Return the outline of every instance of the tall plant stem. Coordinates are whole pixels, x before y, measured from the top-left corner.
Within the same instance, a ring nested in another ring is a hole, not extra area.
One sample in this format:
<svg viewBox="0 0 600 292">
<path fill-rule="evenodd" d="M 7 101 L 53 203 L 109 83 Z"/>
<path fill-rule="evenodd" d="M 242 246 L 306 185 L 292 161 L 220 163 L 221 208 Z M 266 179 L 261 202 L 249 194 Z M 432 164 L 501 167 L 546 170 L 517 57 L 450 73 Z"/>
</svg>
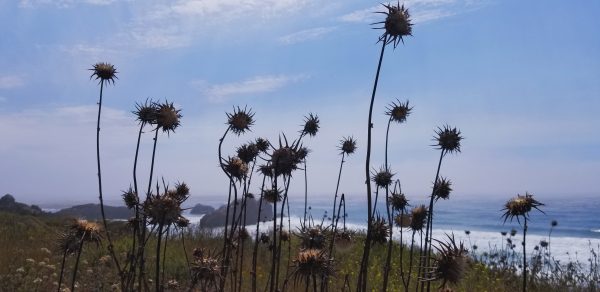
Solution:
<svg viewBox="0 0 600 292">
<path fill-rule="evenodd" d="M 112 241 L 108 228 L 105 214 L 103 197 L 102 184 L 101 168 L 100 149 L 100 126 L 102 105 L 103 95 L 104 80 L 101 80 L 100 85 L 100 92 L 98 105 L 97 128 L 96 139 L 97 173 L 98 178 L 99 198 L 101 213 L 104 227 L 107 238 L 108 244 L 108 249 L 114 262 L 120 277 L 122 279 L 123 274 L 118 260 L 114 251 L 114 247 Z"/>
<path fill-rule="evenodd" d="M 277 248 L 277 260 L 278 258 L 275 279 L 275 287 L 278 287 L 280 271 L 281 259 L 282 239 L 283 225 L 284 209 L 286 205 L 289 205 L 288 197 L 288 193 L 291 180 L 291 176 L 288 176 L 286 181 L 285 176 L 283 180 L 285 188 L 280 214 L 279 228 L 278 231 L 279 232 Z M 288 217 L 289 219 L 289 212 Z"/>
<path fill-rule="evenodd" d="M 160 260 L 161 244 L 162 236 L 163 224 L 159 222 L 159 225 L 157 233 L 158 238 L 157 239 L 156 255 L 155 274 L 155 291 L 157 292 L 161 291 L 160 278 Z"/>
<path fill-rule="evenodd" d="M 304 166 L 304 184 L 305 182 L 304 188 L 305 192 L 304 197 L 304 209 L 303 224 L 307 223 L 306 222 L 307 213 L 308 189 L 307 172 L 307 168 L 306 157 L 303 162 Z M 334 204 L 334 209 L 335 207 L 335 202 Z"/>
<path fill-rule="evenodd" d="M 425 278 L 425 267 L 429 267 L 429 260 L 431 252 L 431 247 L 432 227 L 433 211 L 436 188 L 438 183 L 440 170 L 443 158 L 445 154 L 445 150 L 441 150 L 440 156 L 435 177 L 434 184 L 430 198 L 429 212 L 428 213 L 426 228 L 425 243 L 424 249 L 421 250 L 421 262 L 425 264 L 420 266 L 420 271 L 419 275 Z M 424 285 L 421 286 L 421 292 L 424 288 Z M 425 258 L 422 258 L 424 252 Z"/>
<path fill-rule="evenodd" d="M 75 285 L 78 267 L 79 262 L 83 247 L 85 241 L 83 239 L 80 239 L 80 243 L 78 249 L 78 253 L 76 259 L 75 265 L 73 271 L 72 281 L 71 286 L 71 291 L 75 291 Z"/>
<path fill-rule="evenodd" d="M 524 220 L 523 239 L 523 284 L 522 291 L 525 292 L 527 291 L 527 267 L 526 248 L 526 235 L 528 227 L 527 226 L 527 217 L 524 216 Z"/>
<path fill-rule="evenodd" d="M 231 127 L 229 126 L 226 130 L 223 135 L 219 140 L 218 152 L 218 156 L 219 164 L 222 170 L 226 175 L 229 179 L 229 192 L 227 205 L 226 212 L 224 232 L 223 248 L 222 252 L 223 256 L 222 263 L 222 276 L 220 282 L 219 291 L 224 291 L 227 274 L 228 254 L 228 232 L 229 216 L 231 201 L 231 194 L 232 184 L 234 188 L 235 186 L 233 180 L 230 174 L 226 171 L 225 166 L 223 162 L 222 151 L 222 146 L 223 142 Z"/>
<path fill-rule="evenodd" d="M 273 203 L 273 228 L 272 249 L 270 277 L 270 287 L 269 292 L 276 292 L 276 285 L 275 281 L 276 278 L 275 273 L 277 258 L 277 211 L 277 197 Z M 278 180 L 277 175 L 275 172 L 273 180 L 273 190 L 277 191 L 277 182 Z M 277 160 L 274 164 L 277 165 Z M 275 170 L 276 173 L 276 167 Z"/>
<path fill-rule="evenodd" d="M 373 87 L 370 104 L 368 120 L 368 130 L 367 149 L 365 167 L 365 174 L 367 190 L 367 200 L 368 222 L 367 234 L 364 245 L 363 253 L 357 286 L 357 291 L 367 291 L 367 277 L 369 257 L 370 253 L 372 220 L 371 214 L 372 210 L 371 187 L 370 180 L 370 161 L 371 151 L 372 129 L 373 125 L 372 122 L 372 115 L 374 103 L 382 62 L 387 41 L 387 33 L 381 42 L 382 46 Z"/>
<path fill-rule="evenodd" d="M 393 221 L 392 219 L 393 215 L 393 211 L 390 210 L 389 201 L 389 188 L 390 187 L 386 186 L 386 198 L 385 202 L 388 219 L 388 223 L 390 227 L 390 239 L 388 243 L 387 253 L 386 258 L 386 263 L 384 268 L 383 285 L 382 291 L 387 291 L 389 272 L 391 268 L 392 247 L 393 243 Z M 392 119 L 391 115 L 387 122 L 385 141 L 385 162 L 384 160 L 386 171 L 389 172 L 388 153 L 389 131 Z M 399 244 L 402 245 L 402 242 Z"/>
<path fill-rule="evenodd" d="M 412 234 L 409 259 L 409 268 L 408 275 L 406 283 L 404 283 L 405 288 L 405 292 L 408 292 L 412 273 L 413 254 L 414 248 L 414 244 L 415 230 L 413 230 Z"/>
<path fill-rule="evenodd" d="M 339 217 L 339 214 L 338 213 L 336 217 L 336 210 L 337 200 L 340 182 L 341 181 L 341 177 L 344 161 L 345 154 L 346 153 L 342 152 L 342 156 L 341 158 L 338 176 L 337 181 L 336 188 L 334 196 L 333 208 L 333 212 L 332 217 L 334 221 L 338 215 Z"/>
<path fill-rule="evenodd" d="M 140 217 L 139 206 L 137 203 L 135 206 L 135 223 L 133 229 L 133 234 L 131 255 L 128 279 L 127 288 L 131 289 L 131 285 L 135 282 L 136 274 L 137 261 L 135 255 L 137 247 L 138 242 L 136 240 L 136 235 L 137 237 L 141 226 Z M 142 122 L 139 129 L 137 141 L 134 161 L 133 168 L 133 174 L 134 190 L 139 204 L 139 196 L 137 178 L 137 165 L 139 153 L 141 138 L 145 124 Z"/>
<path fill-rule="evenodd" d="M 142 287 L 142 284 L 147 285 L 143 281 L 145 277 L 145 259 L 144 257 L 146 240 L 146 235 L 147 227 L 146 229 L 147 216 L 145 213 L 140 224 L 141 231 L 140 234 L 140 238 L 138 248 L 138 258 L 140 262 L 139 268 L 138 283 L 138 287 L 141 291 Z M 151 164 L 147 190 L 146 195 L 146 203 L 150 200 L 151 191 L 153 174 L 158 136 L 159 126 L 154 130 L 155 134 L 153 140 L 153 148 L 151 160 Z"/>
<path fill-rule="evenodd" d="M 252 261 L 252 292 L 256 292 L 257 288 L 257 274 L 256 276 L 258 246 L 259 240 L 259 228 L 261 217 L 263 199 L 265 180 L 266 182 L 266 176 L 263 176 L 263 179 L 261 187 L 261 191 L 260 195 L 259 204 L 256 227 L 256 231 L 254 245 Z"/>
<path fill-rule="evenodd" d="M 64 269 L 66 260 L 67 254 L 68 249 L 66 247 L 63 253 L 63 256 L 61 266 L 60 275 L 58 285 L 57 292 L 60 292 L 63 278 L 64 273 Z"/>
</svg>

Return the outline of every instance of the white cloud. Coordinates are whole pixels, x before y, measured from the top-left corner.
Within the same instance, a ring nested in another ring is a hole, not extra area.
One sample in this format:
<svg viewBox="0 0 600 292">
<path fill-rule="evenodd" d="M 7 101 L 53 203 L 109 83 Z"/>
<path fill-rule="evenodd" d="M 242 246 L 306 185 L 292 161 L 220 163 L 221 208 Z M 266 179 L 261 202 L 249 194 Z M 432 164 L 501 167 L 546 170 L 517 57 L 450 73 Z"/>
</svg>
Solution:
<svg viewBox="0 0 600 292">
<path fill-rule="evenodd" d="M 19 5 L 24 8 L 33 8 L 41 6 L 50 5 L 61 8 L 67 8 L 72 6 L 76 4 L 82 4 L 97 5 L 99 6 L 111 4 L 119 0 L 20 0 Z"/>
<path fill-rule="evenodd" d="M 0 76 L 0 89 L 9 89 L 23 86 L 25 83 L 22 77 L 14 75 L 11 75 L 7 76 Z"/>
<path fill-rule="evenodd" d="M 265 76 L 256 76 L 251 78 L 236 82 L 209 85 L 204 81 L 197 81 L 193 82 L 193 85 L 201 89 L 206 97 L 213 102 L 221 102 L 232 96 L 247 95 L 251 95 L 271 92 L 284 87 L 292 83 L 298 82 L 308 77 L 304 75 L 295 75 L 291 76 L 281 75 L 267 75 Z"/>
<path fill-rule="evenodd" d="M 282 43 L 288 45 L 322 38 L 323 36 L 332 32 L 337 28 L 335 27 L 318 27 L 316 28 L 308 29 L 300 31 L 280 37 L 279 40 Z"/>
</svg>

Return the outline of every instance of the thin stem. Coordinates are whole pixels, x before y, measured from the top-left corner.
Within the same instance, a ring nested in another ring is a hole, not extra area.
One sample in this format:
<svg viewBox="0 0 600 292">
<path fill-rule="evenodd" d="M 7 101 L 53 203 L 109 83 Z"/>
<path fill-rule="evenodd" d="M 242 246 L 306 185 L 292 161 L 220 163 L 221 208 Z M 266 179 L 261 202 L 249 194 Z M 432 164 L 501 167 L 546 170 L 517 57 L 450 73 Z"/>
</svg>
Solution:
<svg viewBox="0 0 600 292">
<path fill-rule="evenodd" d="M 346 153 L 342 152 L 342 156 L 341 158 L 338 176 L 335 193 L 334 197 L 333 210 L 333 215 L 332 217 L 335 221 L 336 215 L 336 208 L 337 199 L 341 177 L 344 161 L 345 154 Z M 338 214 L 337 214 L 338 217 L 340 215 Z"/>
<path fill-rule="evenodd" d="M 136 237 L 139 230 L 141 224 L 140 219 L 139 205 L 137 203 L 135 206 L 135 221 L 133 233 L 133 240 L 131 253 L 130 272 L 128 283 L 128 289 L 130 285 L 135 282 L 136 274 L 136 269 L 137 261 L 135 255 L 137 247 L 136 244 Z M 141 138 L 145 124 L 146 123 L 142 122 L 139 129 L 137 141 L 134 161 L 133 168 L 133 173 L 134 191 L 136 196 L 139 204 L 139 196 L 137 178 L 137 167 L 139 151 L 141 140 Z"/>
<path fill-rule="evenodd" d="M 306 221 L 307 211 L 308 186 L 307 173 L 307 168 L 306 157 L 303 162 L 304 166 L 304 180 L 305 184 L 304 187 L 305 191 L 304 202 L 304 212 L 303 223 L 304 225 Z"/>
<path fill-rule="evenodd" d="M 527 291 L 527 268 L 526 249 L 526 242 L 527 224 L 527 217 L 524 217 L 524 221 L 523 238 L 523 286 L 522 291 L 525 292 Z"/>
<path fill-rule="evenodd" d="M 162 233 L 163 224 L 161 223 L 160 222 L 159 227 L 157 233 L 158 238 L 157 240 L 156 255 L 155 276 L 155 291 L 157 292 L 161 291 L 160 278 L 160 257 Z"/>
<path fill-rule="evenodd" d="M 414 248 L 414 244 L 415 230 L 413 230 L 412 234 L 410 250 L 409 264 L 409 268 L 407 280 L 405 284 L 405 290 L 406 292 L 410 289 L 409 288 L 412 272 L 413 254 Z"/>
<path fill-rule="evenodd" d="M 357 286 L 357 291 L 367 291 L 367 275 L 369 258 L 371 241 L 371 232 L 372 218 L 371 214 L 372 210 L 371 189 L 370 179 L 370 161 L 371 151 L 372 129 L 373 126 L 372 121 L 372 116 L 373 108 L 382 62 L 387 41 L 387 33 L 382 40 L 382 45 L 373 88 L 370 104 L 368 122 L 368 130 L 367 149 L 365 167 L 365 172 L 367 191 L 367 200 L 368 222 L 367 234 L 364 246 L 363 253 Z"/>
<path fill-rule="evenodd" d="M 80 239 L 80 243 L 79 245 L 78 252 L 74 268 L 73 272 L 71 288 L 71 291 L 75 291 L 75 285 L 78 267 L 79 262 L 83 247 L 84 242 L 86 242 L 82 239 L 84 238 Z"/>
<path fill-rule="evenodd" d="M 102 104 L 104 79 L 100 81 L 100 93 L 98 105 L 97 128 L 96 143 L 97 165 L 98 186 L 99 192 L 99 199 L 102 218 L 105 231 L 107 237 L 108 245 L 108 249 L 114 262 L 120 277 L 122 277 L 122 271 L 115 253 L 113 247 L 112 241 L 108 227 L 104 209 L 103 195 L 102 186 L 101 165 L 100 152 L 100 127 Z"/>
<path fill-rule="evenodd" d="M 259 228 L 261 217 L 263 199 L 265 180 L 266 182 L 266 176 L 263 176 L 263 181 L 262 183 L 260 196 L 256 227 L 256 230 L 254 246 L 252 262 L 252 292 L 256 292 L 257 286 L 257 277 L 256 273 L 257 261 L 258 246 L 259 240 Z"/>
<path fill-rule="evenodd" d="M 63 278 L 64 273 L 64 269 L 66 260 L 67 254 L 68 249 L 66 247 L 63 253 L 63 256 L 61 266 L 60 275 L 58 285 L 57 292 L 60 292 Z"/>
</svg>

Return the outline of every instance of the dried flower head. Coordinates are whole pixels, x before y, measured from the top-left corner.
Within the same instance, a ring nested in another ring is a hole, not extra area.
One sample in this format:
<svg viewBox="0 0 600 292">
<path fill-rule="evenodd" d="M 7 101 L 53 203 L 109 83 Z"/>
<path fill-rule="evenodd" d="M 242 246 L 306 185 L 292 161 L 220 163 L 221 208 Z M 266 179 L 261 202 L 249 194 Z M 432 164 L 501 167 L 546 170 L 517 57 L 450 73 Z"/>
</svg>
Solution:
<svg viewBox="0 0 600 292">
<path fill-rule="evenodd" d="M 551 227 L 556 227 L 558 224 L 557 220 L 552 220 L 551 223 Z"/>
<path fill-rule="evenodd" d="M 221 273 L 221 267 L 220 265 L 221 259 L 212 252 L 208 251 L 204 249 L 195 249 L 193 253 L 194 260 L 191 264 L 190 268 L 192 276 L 192 288 L 199 284 L 203 287 L 209 287 L 213 286 L 216 288 L 222 276 Z"/>
<path fill-rule="evenodd" d="M 122 197 L 125 204 L 128 209 L 132 209 L 133 208 L 139 203 L 139 199 L 135 191 L 130 187 L 128 190 L 123 192 Z"/>
<path fill-rule="evenodd" d="M 136 108 L 132 113 L 136 115 L 138 122 L 143 125 L 148 124 L 156 124 L 158 115 L 158 107 L 156 103 L 150 100 L 146 99 L 145 103 L 136 103 Z"/>
<path fill-rule="evenodd" d="M 307 156 L 310 152 L 310 151 L 308 148 L 304 147 L 299 147 L 295 153 L 296 159 L 299 161 L 303 161 Z"/>
<path fill-rule="evenodd" d="M 317 225 L 311 226 L 301 228 L 299 234 L 297 235 L 300 239 L 301 244 L 302 248 L 307 249 L 322 249 L 325 247 L 327 240 L 326 234 L 327 228 L 324 229 L 321 225 Z"/>
<path fill-rule="evenodd" d="M 263 232 L 264 233 L 261 233 L 259 241 L 264 244 L 268 244 L 270 242 L 270 238 L 268 234 Z"/>
<path fill-rule="evenodd" d="M 246 163 L 239 158 L 237 157 L 229 157 L 226 163 L 224 163 L 224 167 L 226 171 L 230 176 L 239 180 L 241 180 L 247 175 L 248 171 L 248 167 Z"/>
<path fill-rule="evenodd" d="M 390 228 L 386 220 L 382 217 L 378 215 L 377 215 L 375 219 L 372 223 L 371 230 L 371 239 L 372 239 L 374 243 L 378 243 L 382 244 L 386 243 L 388 238 L 390 234 Z"/>
<path fill-rule="evenodd" d="M 61 253 L 63 253 L 69 255 L 75 253 L 79 248 L 79 244 L 80 242 L 78 237 L 72 232 L 67 231 L 59 234 L 56 243 L 57 250 Z"/>
<path fill-rule="evenodd" d="M 548 242 L 546 240 L 542 240 L 540 241 L 540 245 L 542 248 L 546 248 L 548 246 Z"/>
<path fill-rule="evenodd" d="M 445 200 L 449 199 L 449 196 L 452 190 L 451 186 L 452 184 L 450 180 L 443 177 L 440 177 L 436 183 L 434 184 L 433 191 L 433 195 L 436 201 L 440 199 L 444 199 Z"/>
<path fill-rule="evenodd" d="M 180 120 L 182 116 L 180 113 L 181 110 L 175 108 L 172 102 L 165 101 L 165 102 L 160 104 L 156 104 L 157 108 L 157 117 L 156 122 L 157 126 L 167 133 L 174 132 L 176 128 L 180 125 Z"/>
<path fill-rule="evenodd" d="M 413 230 L 417 231 L 421 231 L 425 225 L 425 223 L 427 219 L 428 213 L 428 209 L 424 206 L 426 205 L 421 205 L 412 209 L 411 212 L 410 228 Z"/>
<path fill-rule="evenodd" d="M 292 272 L 292 276 L 294 280 L 295 285 L 299 283 L 303 283 L 312 278 L 321 278 L 330 276 L 334 274 L 333 264 L 333 260 L 329 258 L 323 250 L 315 249 L 306 249 L 300 251 L 294 260 L 294 268 Z"/>
<path fill-rule="evenodd" d="M 386 115 L 390 116 L 390 120 L 398 123 L 402 123 L 406 121 L 407 117 L 409 116 L 412 109 L 413 108 L 409 106 L 409 102 L 407 100 L 404 104 L 398 100 L 396 102 L 392 102 L 388 107 L 386 113 Z"/>
<path fill-rule="evenodd" d="M 392 192 L 392 193 L 389 199 L 389 203 L 393 210 L 396 211 L 402 211 L 406 210 L 406 207 L 409 206 L 408 201 L 403 193 L 397 192 Z"/>
<path fill-rule="evenodd" d="M 247 143 L 249 144 L 244 144 L 237 148 L 236 153 L 237 151 L 237 155 L 244 163 L 248 164 L 251 162 L 258 156 L 259 152 L 258 148 L 257 148 L 256 144 L 252 143 Z"/>
<path fill-rule="evenodd" d="M 354 242 L 354 237 L 355 235 L 353 231 L 349 230 L 344 230 L 335 234 L 335 245 L 337 249 L 342 251 L 349 250 L 352 246 Z"/>
<path fill-rule="evenodd" d="M 175 186 L 175 191 L 173 195 L 173 196 L 177 201 L 181 203 L 186 200 L 189 196 L 190 190 L 188 186 L 185 182 L 180 182 L 182 183 L 177 183 Z"/>
<path fill-rule="evenodd" d="M 502 217 L 504 217 L 504 223 L 509 219 L 512 221 L 516 216 L 518 222 L 520 223 L 519 218 L 521 216 L 525 219 L 527 219 L 530 211 L 534 208 L 543 213 L 545 213 L 538 208 L 544 205 L 538 201 L 533 198 L 533 195 L 526 193 L 524 196 L 518 195 L 506 202 L 503 211 L 505 211 Z"/>
<path fill-rule="evenodd" d="M 158 224 L 169 225 L 176 222 L 181 216 L 181 211 L 180 203 L 176 200 L 170 195 L 152 195 L 148 201 L 144 205 L 144 213 L 148 216 L 150 224 Z"/>
<path fill-rule="evenodd" d="M 394 222 L 397 227 L 406 228 L 411 226 L 411 215 L 407 214 L 399 214 L 395 216 L 394 221 Z"/>
<path fill-rule="evenodd" d="M 190 225 L 190 221 L 186 218 L 182 216 L 181 216 L 177 218 L 175 222 L 176 227 L 181 228 L 185 228 L 189 226 Z"/>
<path fill-rule="evenodd" d="M 375 182 L 376 186 L 380 188 L 385 188 L 389 186 L 392 182 L 392 178 L 394 174 L 391 173 L 387 167 L 381 167 L 379 171 L 374 173 L 372 177 L 372 181 Z"/>
<path fill-rule="evenodd" d="M 228 122 L 229 128 L 238 136 L 250 130 L 250 126 L 254 125 L 254 113 L 251 112 L 251 109 L 244 108 L 243 111 L 240 107 L 234 108 L 233 113 L 227 113 Z"/>
<path fill-rule="evenodd" d="M 59 248 L 63 251 L 71 252 L 76 250 L 79 248 L 72 245 L 78 245 L 81 241 L 97 243 L 97 245 L 101 243 L 102 239 L 101 230 L 100 226 L 97 223 L 79 219 L 77 220 L 73 220 L 67 227 L 67 231 L 63 233 L 60 237 L 59 242 Z"/>
<path fill-rule="evenodd" d="M 339 147 L 340 152 L 341 150 L 341 154 L 349 155 L 350 154 L 354 153 L 357 147 L 356 144 L 356 140 L 352 137 L 345 137 L 341 140 L 341 144 Z"/>
<path fill-rule="evenodd" d="M 439 243 L 439 246 L 434 246 L 438 252 L 434 258 L 434 264 L 429 281 L 441 280 L 440 288 L 446 286 L 447 283 L 456 284 L 464 277 L 467 266 L 467 251 L 461 241 L 458 245 L 456 242 L 453 233 L 452 236 L 447 235 L 448 241 L 444 242 L 433 239 Z"/>
<path fill-rule="evenodd" d="M 264 176 L 269 177 L 273 177 L 273 169 L 270 165 L 266 164 L 265 164 L 258 166 L 258 172 L 262 174 Z"/>
<path fill-rule="evenodd" d="M 283 146 L 273 151 L 270 162 L 273 167 L 276 176 L 284 175 L 285 176 L 290 176 L 293 171 L 297 169 L 297 164 L 299 163 L 297 155 L 295 150 L 288 146 Z"/>
<path fill-rule="evenodd" d="M 397 5 L 381 4 L 389 11 L 385 12 L 378 12 L 386 15 L 385 21 L 378 22 L 373 24 L 383 24 L 383 27 L 378 27 L 378 29 L 385 29 L 385 32 L 380 36 L 379 41 L 384 41 L 388 44 L 393 43 L 395 48 L 399 42 L 403 42 L 403 37 L 408 36 L 412 36 L 412 24 L 410 21 L 410 15 L 407 9 L 402 4 L 402 7 L 398 1 Z"/>
<path fill-rule="evenodd" d="M 437 142 L 437 145 L 433 145 L 446 152 L 446 153 L 461 152 L 460 146 L 460 142 L 463 138 L 460 131 L 456 128 L 452 128 L 446 124 L 443 128 L 439 128 L 435 131 L 436 135 L 433 140 Z"/>
<path fill-rule="evenodd" d="M 100 62 L 93 65 L 93 68 L 89 69 L 89 70 L 93 71 L 92 76 L 91 74 L 90 79 L 95 77 L 96 80 L 100 79 L 100 82 L 114 83 L 115 78 L 119 79 L 116 76 L 117 71 L 116 70 L 112 64 L 101 62 Z"/>
<path fill-rule="evenodd" d="M 255 143 L 254 143 L 256 146 L 259 152 L 266 153 L 266 152 L 269 148 L 269 144 L 268 140 L 258 137 L 260 138 L 256 138 Z"/>
<path fill-rule="evenodd" d="M 319 127 L 319 121 L 320 123 L 318 116 L 311 113 L 310 112 L 309 116 L 305 117 L 305 121 L 303 130 L 300 132 L 304 135 L 308 134 L 310 136 L 315 136 L 318 131 Z"/>
<path fill-rule="evenodd" d="M 282 191 L 277 189 L 269 189 L 263 191 L 263 199 L 268 202 L 271 203 L 277 202 L 281 201 L 282 197 Z"/>
</svg>

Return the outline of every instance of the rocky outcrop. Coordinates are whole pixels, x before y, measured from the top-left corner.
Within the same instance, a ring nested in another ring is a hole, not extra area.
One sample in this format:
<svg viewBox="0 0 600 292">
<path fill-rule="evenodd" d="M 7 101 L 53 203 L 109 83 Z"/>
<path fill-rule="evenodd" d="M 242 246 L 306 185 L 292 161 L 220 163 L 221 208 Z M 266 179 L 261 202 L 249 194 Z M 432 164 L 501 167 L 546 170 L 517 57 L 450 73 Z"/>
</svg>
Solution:
<svg viewBox="0 0 600 292">
<path fill-rule="evenodd" d="M 200 226 L 205 228 L 220 227 L 225 225 L 226 217 L 227 206 L 224 205 L 219 208 L 203 216 L 200 222 Z M 259 205 L 259 201 L 252 198 L 248 198 L 246 205 L 246 224 L 256 224 L 257 220 Z M 271 204 L 263 202 L 261 214 L 261 221 L 272 220 L 273 214 L 273 208 Z M 229 222 L 232 222 L 233 212 L 234 205 L 231 205 L 230 210 Z M 241 206 L 241 202 L 238 202 L 238 205 L 236 213 L 239 217 Z"/>
<path fill-rule="evenodd" d="M 65 216 L 78 218 L 90 220 L 98 220 L 102 219 L 101 212 L 99 204 L 85 204 L 83 205 L 79 205 L 68 208 L 63 209 L 53 214 L 60 216 Z M 128 209 L 127 207 L 121 206 L 120 207 L 108 206 L 105 205 L 104 207 L 106 219 L 126 220 L 134 216 L 133 210 Z"/>
<path fill-rule="evenodd" d="M 191 207 L 190 213 L 195 215 L 206 214 L 213 212 L 215 209 L 211 206 L 200 204 L 196 204 L 192 209 Z"/>
<path fill-rule="evenodd" d="M 44 213 L 39 206 L 33 205 L 27 205 L 23 203 L 16 202 L 15 198 L 9 194 L 5 194 L 0 200 L 0 211 L 15 213 L 25 215 L 40 215 Z"/>
</svg>

